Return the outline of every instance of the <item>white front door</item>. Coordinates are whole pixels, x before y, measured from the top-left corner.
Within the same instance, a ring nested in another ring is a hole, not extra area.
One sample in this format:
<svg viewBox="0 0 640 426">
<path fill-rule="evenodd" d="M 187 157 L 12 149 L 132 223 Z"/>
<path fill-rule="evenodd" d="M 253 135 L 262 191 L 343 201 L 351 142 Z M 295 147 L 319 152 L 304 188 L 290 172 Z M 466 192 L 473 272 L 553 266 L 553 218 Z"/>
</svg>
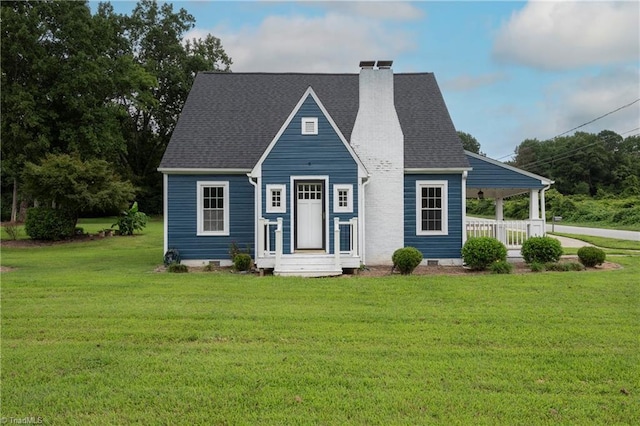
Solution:
<svg viewBox="0 0 640 426">
<path fill-rule="evenodd" d="M 324 249 L 324 240 L 323 235 L 324 231 L 323 220 L 324 207 L 323 192 L 324 187 L 323 182 L 296 182 L 296 249 Z"/>
</svg>

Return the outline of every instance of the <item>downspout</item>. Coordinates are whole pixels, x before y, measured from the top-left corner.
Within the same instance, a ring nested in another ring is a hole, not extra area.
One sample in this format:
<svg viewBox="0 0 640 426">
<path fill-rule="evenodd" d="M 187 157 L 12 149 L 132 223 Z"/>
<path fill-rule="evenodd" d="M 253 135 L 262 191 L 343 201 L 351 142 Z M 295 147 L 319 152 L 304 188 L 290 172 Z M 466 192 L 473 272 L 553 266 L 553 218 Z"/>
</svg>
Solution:
<svg viewBox="0 0 640 426">
<path fill-rule="evenodd" d="M 163 232 L 164 236 L 163 249 L 163 257 L 168 250 L 168 175 L 165 173 L 163 173 Z"/>
<path fill-rule="evenodd" d="M 462 245 L 463 247 L 466 242 L 467 238 L 466 225 L 466 184 L 468 175 L 468 171 L 462 171 L 462 186 L 461 190 L 462 196 Z"/>
<path fill-rule="evenodd" d="M 250 172 L 246 174 L 251 185 L 254 186 L 254 260 L 257 264 L 258 256 L 258 251 L 257 247 L 259 242 L 257 241 L 258 233 L 258 221 L 259 217 L 258 196 L 259 191 L 258 189 L 257 182 L 252 177 Z"/>
<path fill-rule="evenodd" d="M 542 189 L 540 199 L 541 197 L 541 214 L 543 222 L 543 235 L 547 236 L 546 235 L 546 206 L 545 195 L 545 191 L 549 189 L 551 185 L 548 185 Z"/>
<path fill-rule="evenodd" d="M 369 183 L 369 176 L 362 178 L 362 188 L 360 196 L 361 200 L 361 205 L 359 209 L 360 215 L 362 219 L 360 225 L 360 248 L 361 264 L 366 266 L 366 257 L 365 240 L 366 228 L 365 221 L 366 223 L 365 194 L 365 188 Z"/>
</svg>

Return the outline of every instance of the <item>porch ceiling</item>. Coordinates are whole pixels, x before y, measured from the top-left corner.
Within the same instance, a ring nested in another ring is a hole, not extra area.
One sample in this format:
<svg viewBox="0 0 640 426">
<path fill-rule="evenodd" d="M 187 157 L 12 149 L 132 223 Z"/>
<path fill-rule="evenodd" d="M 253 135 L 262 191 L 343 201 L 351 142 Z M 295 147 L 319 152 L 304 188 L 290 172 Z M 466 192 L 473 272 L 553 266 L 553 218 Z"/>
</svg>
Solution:
<svg viewBox="0 0 640 426">
<path fill-rule="evenodd" d="M 506 198 L 521 194 L 528 194 L 531 188 L 491 188 L 483 187 L 485 188 L 467 186 L 466 191 L 466 198 L 471 199 L 479 198 L 478 193 L 482 190 L 483 197 L 487 199 Z"/>
</svg>

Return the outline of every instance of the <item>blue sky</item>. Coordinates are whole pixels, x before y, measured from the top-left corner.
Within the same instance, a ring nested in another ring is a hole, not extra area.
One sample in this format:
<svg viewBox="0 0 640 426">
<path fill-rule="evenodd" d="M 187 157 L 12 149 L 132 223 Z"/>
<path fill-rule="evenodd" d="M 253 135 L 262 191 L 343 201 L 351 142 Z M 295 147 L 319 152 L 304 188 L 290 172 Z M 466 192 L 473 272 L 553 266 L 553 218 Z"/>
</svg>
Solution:
<svg viewBox="0 0 640 426">
<path fill-rule="evenodd" d="M 186 36 L 200 38 L 209 33 L 221 39 L 224 48 L 233 61 L 232 72 L 300 72 L 357 73 L 359 60 L 392 59 L 394 72 L 434 72 L 456 128 L 474 135 L 489 157 L 507 160 L 519 143 L 528 138 L 548 139 L 640 98 L 640 2 L 544 1 L 526 2 L 486 1 L 360 2 L 332 1 L 326 2 L 174 1 L 174 10 L 184 8 L 196 18 L 196 26 Z M 592 132 L 610 129 L 626 136 L 638 134 L 640 125 L 640 101 L 579 130 Z M 112 2 L 117 12 L 129 14 L 135 2 Z"/>
</svg>

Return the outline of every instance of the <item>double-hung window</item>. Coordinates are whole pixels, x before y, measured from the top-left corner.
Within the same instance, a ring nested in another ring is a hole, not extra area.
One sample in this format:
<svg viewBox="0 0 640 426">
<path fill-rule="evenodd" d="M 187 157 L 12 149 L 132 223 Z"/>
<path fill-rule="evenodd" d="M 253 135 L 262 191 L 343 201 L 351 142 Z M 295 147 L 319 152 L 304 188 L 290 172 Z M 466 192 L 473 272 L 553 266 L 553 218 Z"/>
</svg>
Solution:
<svg viewBox="0 0 640 426">
<path fill-rule="evenodd" d="M 448 211 L 447 207 L 448 203 L 448 188 L 447 181 L 416 181 L 416 235 L 448 235 Z"/>
<path fill-rule="evenodd" d="M 204 236 L 222 236 L 229 235 L 229 181 L 220 181 L 216 182 L 210 181 L 199 181 L 197 184 L 197 234 Z"/>
</svg>

